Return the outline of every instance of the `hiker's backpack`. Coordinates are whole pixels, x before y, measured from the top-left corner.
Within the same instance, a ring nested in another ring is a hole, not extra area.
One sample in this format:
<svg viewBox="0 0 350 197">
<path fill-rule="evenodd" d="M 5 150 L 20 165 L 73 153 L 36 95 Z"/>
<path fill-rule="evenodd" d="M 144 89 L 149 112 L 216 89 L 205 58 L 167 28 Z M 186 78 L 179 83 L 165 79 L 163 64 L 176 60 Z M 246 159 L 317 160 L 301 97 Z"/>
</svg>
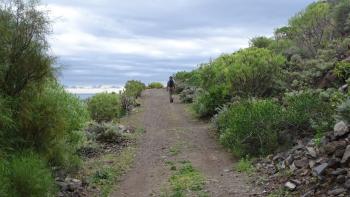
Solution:
<svg viewBox="0 0 350 197">
<path fill-rule="evenodd" d="M 170 81 L 169 79 L 167 86 L 170 87 L 174 87 L 175 85 L 174 81 L 171 79 Z"/>
</svg>

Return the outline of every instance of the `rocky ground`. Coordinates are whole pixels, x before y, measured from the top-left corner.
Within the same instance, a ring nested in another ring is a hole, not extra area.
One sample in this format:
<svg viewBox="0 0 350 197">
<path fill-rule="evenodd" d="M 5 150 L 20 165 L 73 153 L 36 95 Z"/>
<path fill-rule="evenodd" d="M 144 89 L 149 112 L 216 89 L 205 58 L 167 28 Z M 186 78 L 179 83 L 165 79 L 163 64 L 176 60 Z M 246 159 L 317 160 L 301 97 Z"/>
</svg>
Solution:
<svg viewBox="0 0 350 197">
<path fill-rule="evenodd" d="M 89 179 L 90 177 L 86 176 L 82 173 L 74 174 L 68 174 L 58 169 L 56 175 L 56 182 L 60 191 L 58 194 L 59 197 L 80 197 L 97 196 L 101 196 L 100 188 L 96 187 L 95 185 L 90 183 Z M 107 140 L 97 140 L 91 141 L 85 146 L 80 149 L 77 153 L 84 159 L 84 163 L 93 160 L 97 160 L 101 159 L 105 155 L 112 154 L 117 157 L 124 149 L 135 144 L 136 143 L 135 139 L 126 138 L 122 138 L 118 135 L 114 137 L 112 136 Z M 131 134 L 135 132 L 135 128 L 130 126 L 119 125 L 115 124 L 116 128 L 121 135 L 126 134 Z M 98 133 L 96 135 L 96 125 L 90 126 L 86 130 L 87 134 L 93 134 L 98 139 L 102 138 L 102 134 Z M 79 179 L 73 178 L 71 177 L 79 177 Z M 102 125 L 99 129 L 103 130 Z M 111 165 L 113 164 L 111 161 Z M 93 143 L 93 145 L 90 144 Z"/>
<path fill-rule="evenodd" d="M 314 140 L 300 140 L 297 145 L 288 151 L 279 154 L 271 155 L 266 158 L 257 160 L 255 164 L 257 170 L 256 174 L 264 174 L 263 178 L 255 180 L 255 183 L 264 187 L 266 195 L 274 191 L 279 196 L 300 196 L 304 197 L 319 196 L 350 196 L 350 135 L 348 125 L 344 122 L 339 122 L 334 126 L 334 131 L 330 132 L 318 142 Z M 279 193 L 275 191 L 280 191 Z"/>
</svg>

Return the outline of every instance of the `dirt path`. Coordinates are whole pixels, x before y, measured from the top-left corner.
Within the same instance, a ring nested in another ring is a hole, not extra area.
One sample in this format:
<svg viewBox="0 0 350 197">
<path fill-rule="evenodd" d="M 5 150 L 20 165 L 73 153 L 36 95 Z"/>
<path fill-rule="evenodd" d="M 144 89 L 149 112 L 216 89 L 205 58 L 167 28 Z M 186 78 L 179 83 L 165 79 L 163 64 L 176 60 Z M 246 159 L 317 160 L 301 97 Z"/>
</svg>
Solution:
<svg viewBox="0 0 350 197">
<path fill-rule="evenodd" d="M 136 197 L 159 196 L 162 189 L 167 182 L 172 172 L 166 164 L 164 160 L 171 160 L 176 161 L 183 160 L 187 160 L 206 177 L 206 181 L 205 190 L 208 192 L 209 196 L 218 197 L 235 196 L 239 197 L 250 196 L 257 193 L 246 182 L 246 177 L 232 170 L 234 159 L 218 145 L 217 140 L 210 135 L 209 129 L 209 125 L 196 120 L 190 116 L 185 109 L 185 105 L 179 103 L 176 99 L 172 105 L 168 101 L 168 96 L 166 90 L 148 90 L 143 93 L 142 104 L 144 108 L 142 117 L 140 121 L 143 123 L 146 132 L 141 139 L 136 157 L 134 168 L 123 178 L 119 186 L 110 197 Z"/>
</svg>

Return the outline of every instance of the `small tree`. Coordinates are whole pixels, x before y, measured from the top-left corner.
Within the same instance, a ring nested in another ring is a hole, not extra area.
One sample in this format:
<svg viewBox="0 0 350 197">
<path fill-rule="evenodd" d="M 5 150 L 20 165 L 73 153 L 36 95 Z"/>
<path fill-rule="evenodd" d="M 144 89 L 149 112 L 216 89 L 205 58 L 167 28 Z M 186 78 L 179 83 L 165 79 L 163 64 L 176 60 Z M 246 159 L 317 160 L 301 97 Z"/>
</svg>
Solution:
<svg viewBox="0 0 350 197">
<path fill-rule="evenodd" d="M 124 86 L 126 96 L 130 97 L 137 98 L 141 96 L 142 91 L 146 89 L 146 85 L 140 81 L 132 80 L 126 82 L 125 87 Z"/>
<path fill-rule="evenodd" d="M 273 41 L 272 39 L 262 36 L 258 37 L 256 37 L 251 39 L 249 44 L 250 44 L 251 47 L 262 48 L 268 48 Z"/>
<path fill-rule="evenodd" d="M 8 1 L 0 1 L 0 43 L 1 47 L 0 52 L 0 90 L 5 94 L 11 96 L 17 96 L 26 88 L 30 86 L 36 85 L 43 81 L 44 79 L 53 75 L 53 68 L 52 66 L 55 59 L 48 54 L 48 46 L 46 36 L 49 32 L 49 23 L 48 18 L 45 13 L 37 9 L 37 1 L 10 0 Z"/>
<path fill-rule="evenodd" d="M 332 40 L 333 28 L 331 13 L 331 8 L 329 3 L 323 2 L 319 2 L 310 4 L 304 11 L 300 12 L 289 21 L 290 31 L 291 37 L 300 48 L 304 49 L 305 54 L 308 54 L 308 56 L 315 57 L 317 53 L 317 51 L 325 46 L 329 40 Z"/>
<path fill-rule="evenodd" d="M 341 0 L 339 4 L 335 6 L 334 13 L 335 27 L 338 34 L 342 35 L 340 36 L 345 36 L 349 35 L 350 31 L 350 2 L 347 0 Z"/>
</svg>

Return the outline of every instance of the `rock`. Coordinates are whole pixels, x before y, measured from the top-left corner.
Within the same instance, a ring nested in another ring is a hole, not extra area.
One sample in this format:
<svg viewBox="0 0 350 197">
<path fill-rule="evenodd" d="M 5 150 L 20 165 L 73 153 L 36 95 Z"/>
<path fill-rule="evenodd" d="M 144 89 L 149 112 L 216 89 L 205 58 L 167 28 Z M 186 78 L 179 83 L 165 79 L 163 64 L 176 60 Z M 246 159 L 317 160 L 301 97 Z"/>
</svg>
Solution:
<svg viewBox="0 0 350 197">
<path fill-rule="evenodd" d="M 72 192 L 76 190 L 81 187 L 82 187 L 82 181 L 78 180 L 79 179 L 66 178 L 65 181 L 68 185 L 67 191 L 68 189 L 68 191 L 72 191 Z"/>
<path fill-rule="evenodd" d="M 345 122 L 340 122 L 334 127 L 334 131 L 329 131 L 324 138 L 324 142 L 320 145 L 313 144 L 313 140 L 307 137 L 303 137 L 299 138 L 298 145 L 287 151 L 272 155 L 269 156 L 269 160 L 259 160 L 257 166 L 262 166 L 258 170 L 269 177 L 265 180 L 257 182 L 259 184 L 264 184 L 264 188 L 269 192 L 274 189 L 278 188 L 282 185 L 286 190 L 292 193 L 297 192 L 297 194 L 303 197 L 320 196 L 320 197 L 335 196 L 343 197 L 350 196 L 350 128 Z M 276 169 L 277 174 L 271 173 L 271 171 Z M 281 173 L 289 170 L 288 174 Z"/>
<path fill-rule="evenodd" d="M 346 170 L 342 168 L 339 168 L 334 171 L 330 173 L 335 176 L 342 175 L 346 174 L 348 172 Z"/>
<path fill-rule="evenodd" d="M 346 142 L 344 141 L 335 141 L 331 142 L 325 145 L 324 148 L 325 153 L 329 155 L 333 154 L 336 150 L 343 149 L 346 147 Z"/>
<path fill-rule="evenodd" d="M 287 181 L 289 182 L 285 183 L 285 187 L 290 190 L 292 191 L 296 189 L 296 185 L 294 183 Z"/>
<path fill-rule="evenodd" d="M 126 132 L 127 131 L 127 127 L 123 125 L 118 125 L 119 130 L 122 132 Z"/>
<path fill-rule="evenodd" d="M 336 158 L 332 158 L 330 159 L 329 159 L 328 163 L 328 167 L 333 168 L 338 168 L 340 165 L 340 159 Z"/>
<path fill-rule="evenodd" d="M 309 167 L 312 169 L 316 164 L 317 163 L 313 160 L 310 160 L 309 163 Z"/>
<path fill-rule="evenodd" d="M 285 159 L 285 163 L 288 167 L 289 166 L 293 163 L 294 159 L 293 155 L 291 154 Z"/>
<path fill-rule="evenodd" d="M 325 171 L 328 167 L 328 163 L 324 163 L 320 165 L 319 165 L 313 169 L 313 171 L 315 174 L 315 175 L 319 176 L 323 175 Z"/>
<path fill-rule="evenodd" d="M 274 161 L 279 161 L 284 159 L 282 155 L 280 154 L 278 154 L 271 159 Z"/>
<path fill-rule="evenodd" d="M 314 196 L 314 191 L 309 191 L 307 192 L 300 197 L 310 197 Z"/>
<path fill-rule="evenodd" d="M 314 148 L 312 147 L 308 147 L 306 148 L 308 152 L 308 153 L 311 157 L 316 158 L 317 156 L 317 154 Z"/>
<path fill-rule="evenodd" d="M 319 164 L 327 162 L 326 161 L 326 159 L 324 158 L 320 158 L 316 160 L 316 164 Z"/>
<path fill-rule="evenodd" d="M 350 179 L 346 180 L 346 181 L 344 185 L 347 189 L 350 189 Z"/>
<path fill-rule="evenodd" d="M 304 151 L 300 150 L 298 150 L 294 152 L 294 159 L 296 160 L 304 158 Z"/>
<path fill-rule="evenodd" d="M 307 167 L 309 163 L 308 159 L 299 159 L 301 160 L 296 160 L 294 161 L 294 165 L 298 168 L 306 168 Z"/>
<path fill-rule="evenodd" d="M 55 183 L 59 186 L 59 187 L 61 191 L 65 191 L 68 190 L 68 184 L 65 182 L 58 181 L 58 182 Z"/>
<path fill-rule="evenodd" d="M 268 155 L 266 158 L 269 160 L 273 160 L 274 156 L 272 155 Z"/>
<path fill-rule="evenodd" d="M 284 160 L 283 162 L 280 163 L 280 169 L 285 169 L 286 168 L 286 164 Z"/>
<path fill-rule="evenodd" d="M 349 144 L 346 148 L 345 152 L 342 158 L 341 163 L 343 164 L 348 162 L 350 158 L 350 146 Z"/>
<path fill-rule="evenodd" d="M 297 169 L 295 165 L 294 164 L 293 162 L 292 165 L 289 166 L 290 170 L 293 172 Z"/>
<path fill-rule="evenodd" d="M 344 84 L 346 85 L 342 85 L 339 89 L 339 91 L 346 92 L 348 88 L 348 84 Z"/>
<path fill-rule="evenodd" d="M 345 149 L 339 149 L 335 151 L 334 156 L 338 158 L 342 158 L 345 152 Z"/>
<path fill-rule="evenodd" d="M 344 136 L 344 135 L 349 133 L 349 129 L 347 125 L 344 121 L 341 121 L 337 123 L 334 127 L 334 133 L 335 137 L 340 137 Z"/>
<path fill-rule="evenodd" d="M 337 183 L 342 184 L 346 181 L 346 176 L 344 175 L 339 175 L 339 177 L 338 175 L 336 179 Z"/>
<path fill-rule="evenodd" d="M 346 189 L 342 188 L 336 188 L 338 189 L 334 189 L 327 192 L 329 193 L 326 194 L 330 195 L 334 195 L 335 196 L 343 193 L 347 191 Z"/>
<path fill-rule="evenodd" d="M 291 151 L 292 152 L 296 152 L 294 151 L 300 150 L 305 148 L 305 146 L 300 143 L 299 144 L 292 148 Z"/>
<path fill-rule="evenodd" d="M 299 172 L 301 176 L 305 176 L 309 174 L 309 170 L 307 169 L 305 169 Z"/>
<path fill-rule="evenodd" d="M 296 179 L 292 179 L 294 180 L 289 181 L 297 185 L 301 185 L 302 182 Z"/>
</svg>

